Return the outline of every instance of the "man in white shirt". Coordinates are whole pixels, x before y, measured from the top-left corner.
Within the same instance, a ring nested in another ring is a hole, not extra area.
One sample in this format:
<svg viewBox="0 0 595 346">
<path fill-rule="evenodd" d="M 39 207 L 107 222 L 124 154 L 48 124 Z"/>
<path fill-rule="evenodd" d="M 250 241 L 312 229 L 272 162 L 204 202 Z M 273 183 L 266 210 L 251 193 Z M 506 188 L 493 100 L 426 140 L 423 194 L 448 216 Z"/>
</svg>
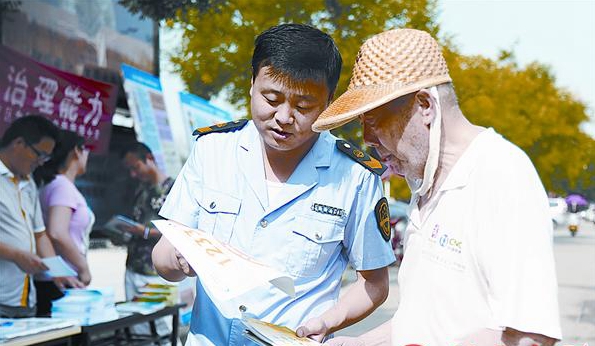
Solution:
<svg viewBox="0 0 595 346">
<path fill-rule="evenodd" d="M 58 129 L 46 118 L 39 116 L 25 116 L 14 121 L 5 132 L 0 143 L 0 297 L 0 317 L 30 317 L 36 314 L 36 293 L 31 276 L 49 269 L 40 258 L 55 256 L 55 251 L 44 227 L 36 185 L 31 176 L 32 171 L 50 159 L 58 134 Z M 53 278 L 58 287 L 85 287 L 74 277 Z"/>
<path fill-rule="evenodd" d="M 348 90 L 324 111 L 313 125 L 315 131 L 333 129 L 359 116 L 366 144 L 374 148 L 392 172 L 405 177 L 412 191 L 410 222 L 406 231 L 404 259 L 399 273 L 400 304 L 392 320 L 357 338 L 338 338 L 328 341 L 332 345 L 418 345 L 429 346 L 476 345 L 552 345 L 561 337 L 557 296 L 557 286 L 552 246 L 552 226 L 548 214 L 548 199 L 534 167 L 524 152 L 494 131 L 470 123 L 461 112 L 441 49 L 431 35 L 419 30 L 399 29 L 379 34 L 366 41 L 360 49 Z"/>
</svg>

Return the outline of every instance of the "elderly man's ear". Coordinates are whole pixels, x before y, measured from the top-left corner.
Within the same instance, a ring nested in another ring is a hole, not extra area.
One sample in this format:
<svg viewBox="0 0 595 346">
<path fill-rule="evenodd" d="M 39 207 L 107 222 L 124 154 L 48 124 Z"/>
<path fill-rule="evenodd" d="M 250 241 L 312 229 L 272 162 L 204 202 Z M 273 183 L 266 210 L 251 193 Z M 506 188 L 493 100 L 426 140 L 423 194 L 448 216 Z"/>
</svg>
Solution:
<svg viewBox="0 0 595 346">
<path fill-rule="evenodd" d="M 415 97 L 416 101 L 420 108 L 419 110 L 421 114 L 424 125 L 429 126 L 433 120 L 436 114 L 435 115 L 436 108 L 435 103 L 437 102 L 430 93 L 427 89 L 421 89 L 416 93 Z"/>
</svg>

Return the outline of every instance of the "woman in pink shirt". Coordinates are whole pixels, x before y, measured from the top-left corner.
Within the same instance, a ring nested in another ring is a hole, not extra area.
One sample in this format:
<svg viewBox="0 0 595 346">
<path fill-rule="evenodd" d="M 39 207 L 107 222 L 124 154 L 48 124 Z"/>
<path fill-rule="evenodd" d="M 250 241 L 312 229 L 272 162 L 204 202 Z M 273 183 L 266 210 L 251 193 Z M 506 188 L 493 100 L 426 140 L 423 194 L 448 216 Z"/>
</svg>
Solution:
<svg viewBox="0 0 595 346">
<path fill-rule="evenodd" d="M 95 219 L 94 215 L 88 207 L 86 200 L 74 184 L 76 177 L 85 173 L 89 151 L 84 144 L 84 138 L 71 131 L 61 131 L 60 137 L 56 144 L 51 160 L 37 170 L 34 174 L 38 183 L 43 184 L 40 193 L 40 200 L 46 228 L 56 252 L 77 272 L 78 279 L 86 286 L 91 282 L 91 275 L 86 257 L 89 234 Z M 46 316 L 50 314 L 51 306 L 51 301 L 63 296 L 62 292 L 48 278 L 38 277 L 35 281 L 37 292 L 37 316 Z"/>
</svg>

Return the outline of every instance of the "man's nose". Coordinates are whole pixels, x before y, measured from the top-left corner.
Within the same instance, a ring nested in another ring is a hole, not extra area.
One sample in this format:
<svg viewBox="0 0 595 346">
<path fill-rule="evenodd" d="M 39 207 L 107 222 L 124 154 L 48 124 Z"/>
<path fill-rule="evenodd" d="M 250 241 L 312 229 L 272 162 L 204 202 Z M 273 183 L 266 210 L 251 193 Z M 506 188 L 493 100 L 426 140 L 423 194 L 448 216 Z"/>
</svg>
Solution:
<svg viewBox="0 0 595 346">
<path fill-rule="evenodd" d="M 289 125 L 293 124 L 294 120 L 294 116 L 293 115 L 294 109 L 288 104 L 285 103 L 278 106 L 276 111 L 275 118 L 279 124 L 285 125 Z"/>
</svg>

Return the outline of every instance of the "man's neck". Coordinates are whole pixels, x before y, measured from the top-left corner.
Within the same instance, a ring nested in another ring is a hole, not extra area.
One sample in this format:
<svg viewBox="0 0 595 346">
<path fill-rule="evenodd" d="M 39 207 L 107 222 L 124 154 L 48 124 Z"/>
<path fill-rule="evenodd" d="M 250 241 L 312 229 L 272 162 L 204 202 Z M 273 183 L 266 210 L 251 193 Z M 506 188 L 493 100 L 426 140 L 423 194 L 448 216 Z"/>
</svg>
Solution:
<svg viewBox="0 0 595 346">
<path fill-rule="evenodd" d="M 283 151 L 275 150 L 267 146 L 261 140 L 261 145 L 263 149 L 263 160 L 265 171 L 265 179 L 274 182 L 286 182 L 293 173 L 301 161 L 308 153 L 316 142 L 319 136 L 315 136 L 309 141 L 300 147 L 290 151 Z"/>
<path fill-rule="evenodd" d="M 150 181 L 151 185 L 156 186 L 160 185 L 161 184 L 167 179 L 167 175 L 161 172 L 160 170 L 156 169 L 156 170 L 152 172 Z"/>
<path fill-rule="evenodd" d="M 3 150 L 0 150 L 0 159 L 2 162 L 14 176 L 15 177 L 20 180 L 26 180 L 27 178 L 26 176 L 22 176 L 16 173 L 14 169 L 11 164 L 11 156 L 9 152 L 5 149 L 1 149 Z"/>
<path fill-rule="evenodd" d="M 421 198 L 418 205 L 421 209 L 431 199 L 436 195 L 440 187 L 444 182 L 461 156 L 480 132 L 482 132 L 485 128 L 472 124 L 460 113 L 444 116 L 443 117 L 442 137 L 440 145 L 439 165 L 436 171 L 433 185 L 429 193 Z"/>
</svg>

